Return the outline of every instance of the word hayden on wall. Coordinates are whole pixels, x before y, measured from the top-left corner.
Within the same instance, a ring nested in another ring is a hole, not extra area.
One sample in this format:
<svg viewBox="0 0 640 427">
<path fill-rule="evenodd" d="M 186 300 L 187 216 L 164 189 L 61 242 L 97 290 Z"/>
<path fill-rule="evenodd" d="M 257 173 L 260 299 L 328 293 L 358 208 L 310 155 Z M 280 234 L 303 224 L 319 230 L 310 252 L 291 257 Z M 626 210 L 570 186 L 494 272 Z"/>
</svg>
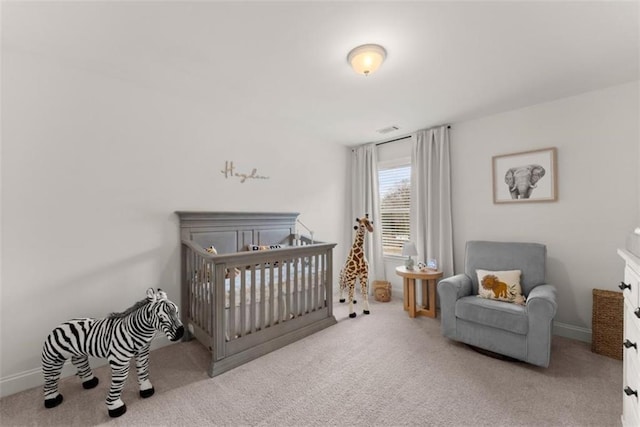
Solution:
<svg viewBox="0 0 640 427">
<path fill-rule="evenodd" d="M 257 172 L 257 168 L 253 168 L 250 173 L 245 173 L 237 172 L 233 161 L 225 161 L 225 166 L 221 173 L 224 174 L 225 178 L 239 178 L 241 183 L 243 183 L 248 179 L 257 179 L 264 180 L 269 179 L 269 177 L 260 175 Z"/>
</svg>

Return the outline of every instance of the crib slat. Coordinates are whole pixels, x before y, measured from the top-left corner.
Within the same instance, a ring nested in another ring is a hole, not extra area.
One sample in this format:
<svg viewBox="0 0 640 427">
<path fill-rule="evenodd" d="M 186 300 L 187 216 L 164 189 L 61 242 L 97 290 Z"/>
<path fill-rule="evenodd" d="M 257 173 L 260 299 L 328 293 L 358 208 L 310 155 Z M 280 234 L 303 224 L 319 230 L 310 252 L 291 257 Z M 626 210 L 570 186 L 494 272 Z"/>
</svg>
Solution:
<svg viewBox="0 0 640 427">
<path fill-rule="evenodd" d="M 242 336 L 247 332 L 246 323 L 246 316 L 247 312 L 246 307 L 246 274 L 243 272 L 240 276 L 240 309 L 240 336 Z"/>
<path fill-rule="evenodd" d="M 266 316 L 265 301 L 266 297 L 265 292 L 265 265 L 264 262 L 261 266 L 260 292 L 260 315 L 259 330 L 263 330 L 265 326 L 265 314 Z"/>
<path fill-rule="evenodd" d="M 195 296 L 195 300 L 191 302 L 192 308 L 191 315 L 194 322 L 195 323 L 201 326 L 198 321 L 198 316 L 197 309 L 200 298 L 199 289 L 198 284 L 202 273 L 201 271 L 201 267 L 199 264 L 195 254 L 193 252 L 191 256 L 195 274 L 194 279 L 191 284 L 192 286 L 192 291 Z"/>
<path fill-rule="evenodd" d="M 321 279 L 321 275 L 323 270 L 323 260 L 321 255 L 316 255 L 317 261 L 316 272 L 315 270 L 314 275 L 317 285 L 317 297 L 316 308 L 318 309 L 322 308 L 323 297 L 322 292 L 323 284 Z"/>
<path fill-rule="evenodd" d="M 293 261 L 293 272 L 294 277 L 293 282 L 293 312 L 296 318 L 299 316 L 299 288 L 300 290 L 299 283 L 299 277 L 298 273 L 300 258 L 296 257 Z"/>
<path fill-rule="evenodd" d="M 326 252 L 325 254 L 324 252 L 322 256 L 323 262 L 322 277 L 322 299 L 323 303 L 322 308 L 326 307 L 327 301 L 327 286 L 326 279 L 328 268 L 328 264 L 327 266 L 328 261 Z"/>
<path fill-rule="evenodd" d="M 213 318 L 211 308 L 212 310 L 213 295 L 215 288 L 215 272 L 210 269 L 210 266 L 204 258 L 203 260 L 203 264 L 206 271 L 208 275 L 208 279 L 204 282 L 206 286 L 206 297 L 203 301 L 202 308 L 202 318 L 206 323 L 206 329 L 208 333 L 213 335 L 214 331 L 214 327 L 215 321 Z"/>
<path fill-rule="evenodd" d="M 256 301 L 257 303 L 256 294 L 256 277 L 255 264 L 250 267 L 251 276 L 250 283 L 250 290 L 251 295 L 250 302 L 250 329 L 253 334 L 256 330 Z"/>
<path fill-rule="evenodd" d="M 210 281 L 213 280 L 206 275 L 210 272 L 206 272 L 206 261 L 200 257 L 201 272 L 202 270 L 203 274 L 200 280 L 201 284 L 201 292 L 203 293 L 203 297 L 200 302 L 198 317 L 206 332 L 209 334 L 211 333 L 211 329 L 209 319 L 206 315 L 206 310 L 210 302 L 210 297 L 207 292 L 210 291 Z"/>
<path fill-rule="evenodd" d="M 204 329 L 207 334 L 210 334 L 210 330 L 207 325 L 204 321 L 205 319 L 203 310 L 205 305 L 203 300 L 207 297 L 205 293 L 206 277 L 206 266 L 203 258 L 198 257 L 199 272 L 198 285 L 198 290 L 200 294 L 200 297 L 197 304 L 196 313 L 196 318 L 199 325 Z"/>
<path fill-rule="evenodd" d="M 292 297 L 291 274 L 291 270 L 292 260 L 288 260 L 286 264 L 286 297 L 285 306 L 286 308 L 285 317 L 287 321 L 290 318 L 289 313 L 292 313 Z"/>
<path fill-rule="evenodd" d="M 214 309 L 220 307 L 224 307 L 225 303 L 225 264 L 217 264 L 213 280 L 214 286 L 209 286 L 211 297 L 209 306 L 213 313 L 209 314 L 213 322 L 212 327 L 212 333 L 214 350 L 217 360 L 224 358 L 226 354 L 226 339 L 227 323 L 225 318 L 226 314 L 226 310 Z"/>
<path fill-rule="evenodd" d="M 326 306 L 326 291 L 325 274 L 327 266 L 326 263 L 327 262 L 326 258 L 326 254 L 323 253 L 321 256 L 322 262 L 322 268 L 320 273 L 321 287 L 321 303 L 320 307 L 323 308 Z"/>
<path fill-rule="evenodd" d="M 194 295 L 194 299 L 190 303 L 190 316 L 195 323 L 197 323 L 197 304 L 199 297 L 197 286 L 199 279 L 199 268 L 196 259 L 195 255 L 192 251 L 190 254 L 190 258 L 193 270 L 193 277 L 191 283 L 190 282 L 192 295 Z"/>
<path fill-rule="evenodd" d="M 279 261 L 277 266 L 273 265 L 272 266 L 274 274 L 272 278 L 274 294 L 270 301 L 271 309 L 273 313 L 272 321 L 272 325 L 280 323 L 281 320 L 280 317 L 281 304 L 279 304 L 282 287 L 278 285 L 281 281 L 281 275 L 280 265 Z"/>
<path fill-rule="evenodd" d="M 318 261 L 316 270 L 314 273 L 314 277 L 316 278 L 317 286 L 317 294 L 318 298 L 316 306 L 317 309 L 321 309 L 323 305 L 323 286 L 322 273 L 324 266 L 322 255 L 318 253 L 317 257 Z"/>
<path fill-rule="evenodd" d="M 282 265 L 283 261 L 278 261 L 278 323 L 284 322 L 284 312 L 285 308 L 284 301 L 285 296 L 284 291 L 284 283 L 282 280 L 282 272 L 283 274 Z"/>
<path fill-rule="evenodd" d="M 320 270 L 319 257 L 316 253 L 314 256 L 314 267 L 315 267 L 311 273 L 313 277 L 314 287 L 313 298 L 314 296 L 313 307 L 314 311 L 318 309 L 320 300 L 319 294 L 319 290 L 320 286 L 318 279 L 318 273 Z"/>
<path fill-rule="evenodd" d="M 229 276 L 229 307 L 227 316 L 229 327 L 229 335 L 228 340 L 231 340 L 235 338 L 237 334 L 236 329 L 236 279 L 235 275 L 231 274 L 230 270 L 226 270 L 230 272 L 225 274 L 225 276 Z M 226 278 L 224 282 L 226 286 Z"/>
<path fill-rule="evenodd" d="M 325 264 L 325 268 L 323 272 L 324 295 L 324 299 L 325 303 L 324 307 L 328 307 L 330 303 L 331 295 L 331 290 L 332 282 L 330 282 L 330 277 L 331 279 L 333 273 L 331 269 L 331 261 L 329 252 L 324 254 Z"/>
<path fill-rule="evenodd" d="M 268 318 L 266 322 L 267 326 L 271 326 L 275 323 L 274 314 L 274 302 L 275 298 L 274 279 L 274 266 L 272 261 L 269 266 L 269 297 L 267 302 L 268 308 Z"/>
<path fill-rule="evenodd" d="M 307 303 L 306 305 L 307 299 L 307 262 L 305 258 L 302 258 L 301 263 L 300 270 L 302 273 L 302 280 L 300 288 L 301 289 L 300 296 L 300 314 L 303 315 L 307 312 Z"/>
<path fill-rule="evenodd" d="M 313 290 L 312 272 L 313 256 L 308 257 L 308 262 L 306 266 L 307 284 L 307 296 L 306 309 L 305 313 L 310 313 L 313 309 L 313 302 L 312 298 Z"/>
</svg>

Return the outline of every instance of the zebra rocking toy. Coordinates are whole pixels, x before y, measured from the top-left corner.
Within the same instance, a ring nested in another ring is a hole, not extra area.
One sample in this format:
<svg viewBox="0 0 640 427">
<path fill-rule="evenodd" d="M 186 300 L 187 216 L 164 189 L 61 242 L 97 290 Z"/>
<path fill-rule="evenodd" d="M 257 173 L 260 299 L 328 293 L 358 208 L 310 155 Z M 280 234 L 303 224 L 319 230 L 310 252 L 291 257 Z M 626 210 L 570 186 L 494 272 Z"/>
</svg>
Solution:
<svg viewBox="0 0 640 427">
<path fill-rule="evenodd" d="M 184 332 L 184 328 L 179 318 L 177 305 L 169 300 L 165 292 L 159 289 L 155 291 L 149 288 L 145 298 L 123 312 L 110 314 L 107 318 L 101 319 L 86 318 L 70 320 L 61 324 L 50 333 L 44 343 L 42 354 L 42 366 L 45 382 L 44 386 L 45 408 L 52 408 L 62 403 L 63 397 L 58 391 L 58 382 L 64 362 L 70 357 L 84 388 L 89 389 L 96 387 L 99 381 L 93 374 L 89 365 L 88 356 L 106 358 L 111 368 L 112 383 L 106 401 L 108 412 L 111 417 L 118 417 L 126 413 L 126 406 L 120 398 L 123 387 L 128 375 L 130 361 L 135 355 L 140 397 L 147 398 L 154 394 L 154 389 L 149 379 L 149 358 L 150 344 L 157 330 L 163 333 L 172 341 L 180 340 Z"/>
</svg>

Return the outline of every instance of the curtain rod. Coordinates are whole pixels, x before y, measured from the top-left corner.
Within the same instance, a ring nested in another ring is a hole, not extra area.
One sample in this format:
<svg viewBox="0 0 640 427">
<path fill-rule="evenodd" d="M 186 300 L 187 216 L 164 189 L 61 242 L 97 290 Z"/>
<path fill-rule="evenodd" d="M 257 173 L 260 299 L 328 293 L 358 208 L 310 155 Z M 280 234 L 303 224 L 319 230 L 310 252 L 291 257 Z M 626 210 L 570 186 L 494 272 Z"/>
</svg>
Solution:
<svg viewBox="0 0 640 427">
<path fill-rule="evenodd" d="M 408 136 L 401 137 L 394 139 L 378 143 L 374 144 L 377 146 L 383 145 L 388 143 L 400 141 L 406 139 L 411 138 L 411 135 L 406 135 Z M 452 127 L 449 125 L 447 125 L 447 129 L 449 129 Z"/>
<path fill-rule="evenodd" d="M 398 141 L 406 139 L 411 138 L 411 135 L 407 135 L 409 136 L 406 136 L 398 138 L 391 140 L 378 143 L 374 144 L 377 146 L 383 145 L 389 143 Z"/>
</svg>

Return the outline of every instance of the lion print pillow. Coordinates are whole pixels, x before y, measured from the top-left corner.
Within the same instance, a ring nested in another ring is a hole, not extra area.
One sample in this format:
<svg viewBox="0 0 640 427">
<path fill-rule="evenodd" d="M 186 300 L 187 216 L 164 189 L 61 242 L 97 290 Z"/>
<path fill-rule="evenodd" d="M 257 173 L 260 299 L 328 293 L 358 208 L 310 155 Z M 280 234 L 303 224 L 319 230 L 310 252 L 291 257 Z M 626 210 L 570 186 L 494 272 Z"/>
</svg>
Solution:
<svg viewBox="0 0 640 427">
<path fill-rule="evenodd" d="M 478 297 L 498 300 L 515 303 L 521 305 L 525 305 L 525 300 L 520 283 L 521 270 L 497 271 L 492 271 L 476 269 L 478 280 Z"/>
</svg>

